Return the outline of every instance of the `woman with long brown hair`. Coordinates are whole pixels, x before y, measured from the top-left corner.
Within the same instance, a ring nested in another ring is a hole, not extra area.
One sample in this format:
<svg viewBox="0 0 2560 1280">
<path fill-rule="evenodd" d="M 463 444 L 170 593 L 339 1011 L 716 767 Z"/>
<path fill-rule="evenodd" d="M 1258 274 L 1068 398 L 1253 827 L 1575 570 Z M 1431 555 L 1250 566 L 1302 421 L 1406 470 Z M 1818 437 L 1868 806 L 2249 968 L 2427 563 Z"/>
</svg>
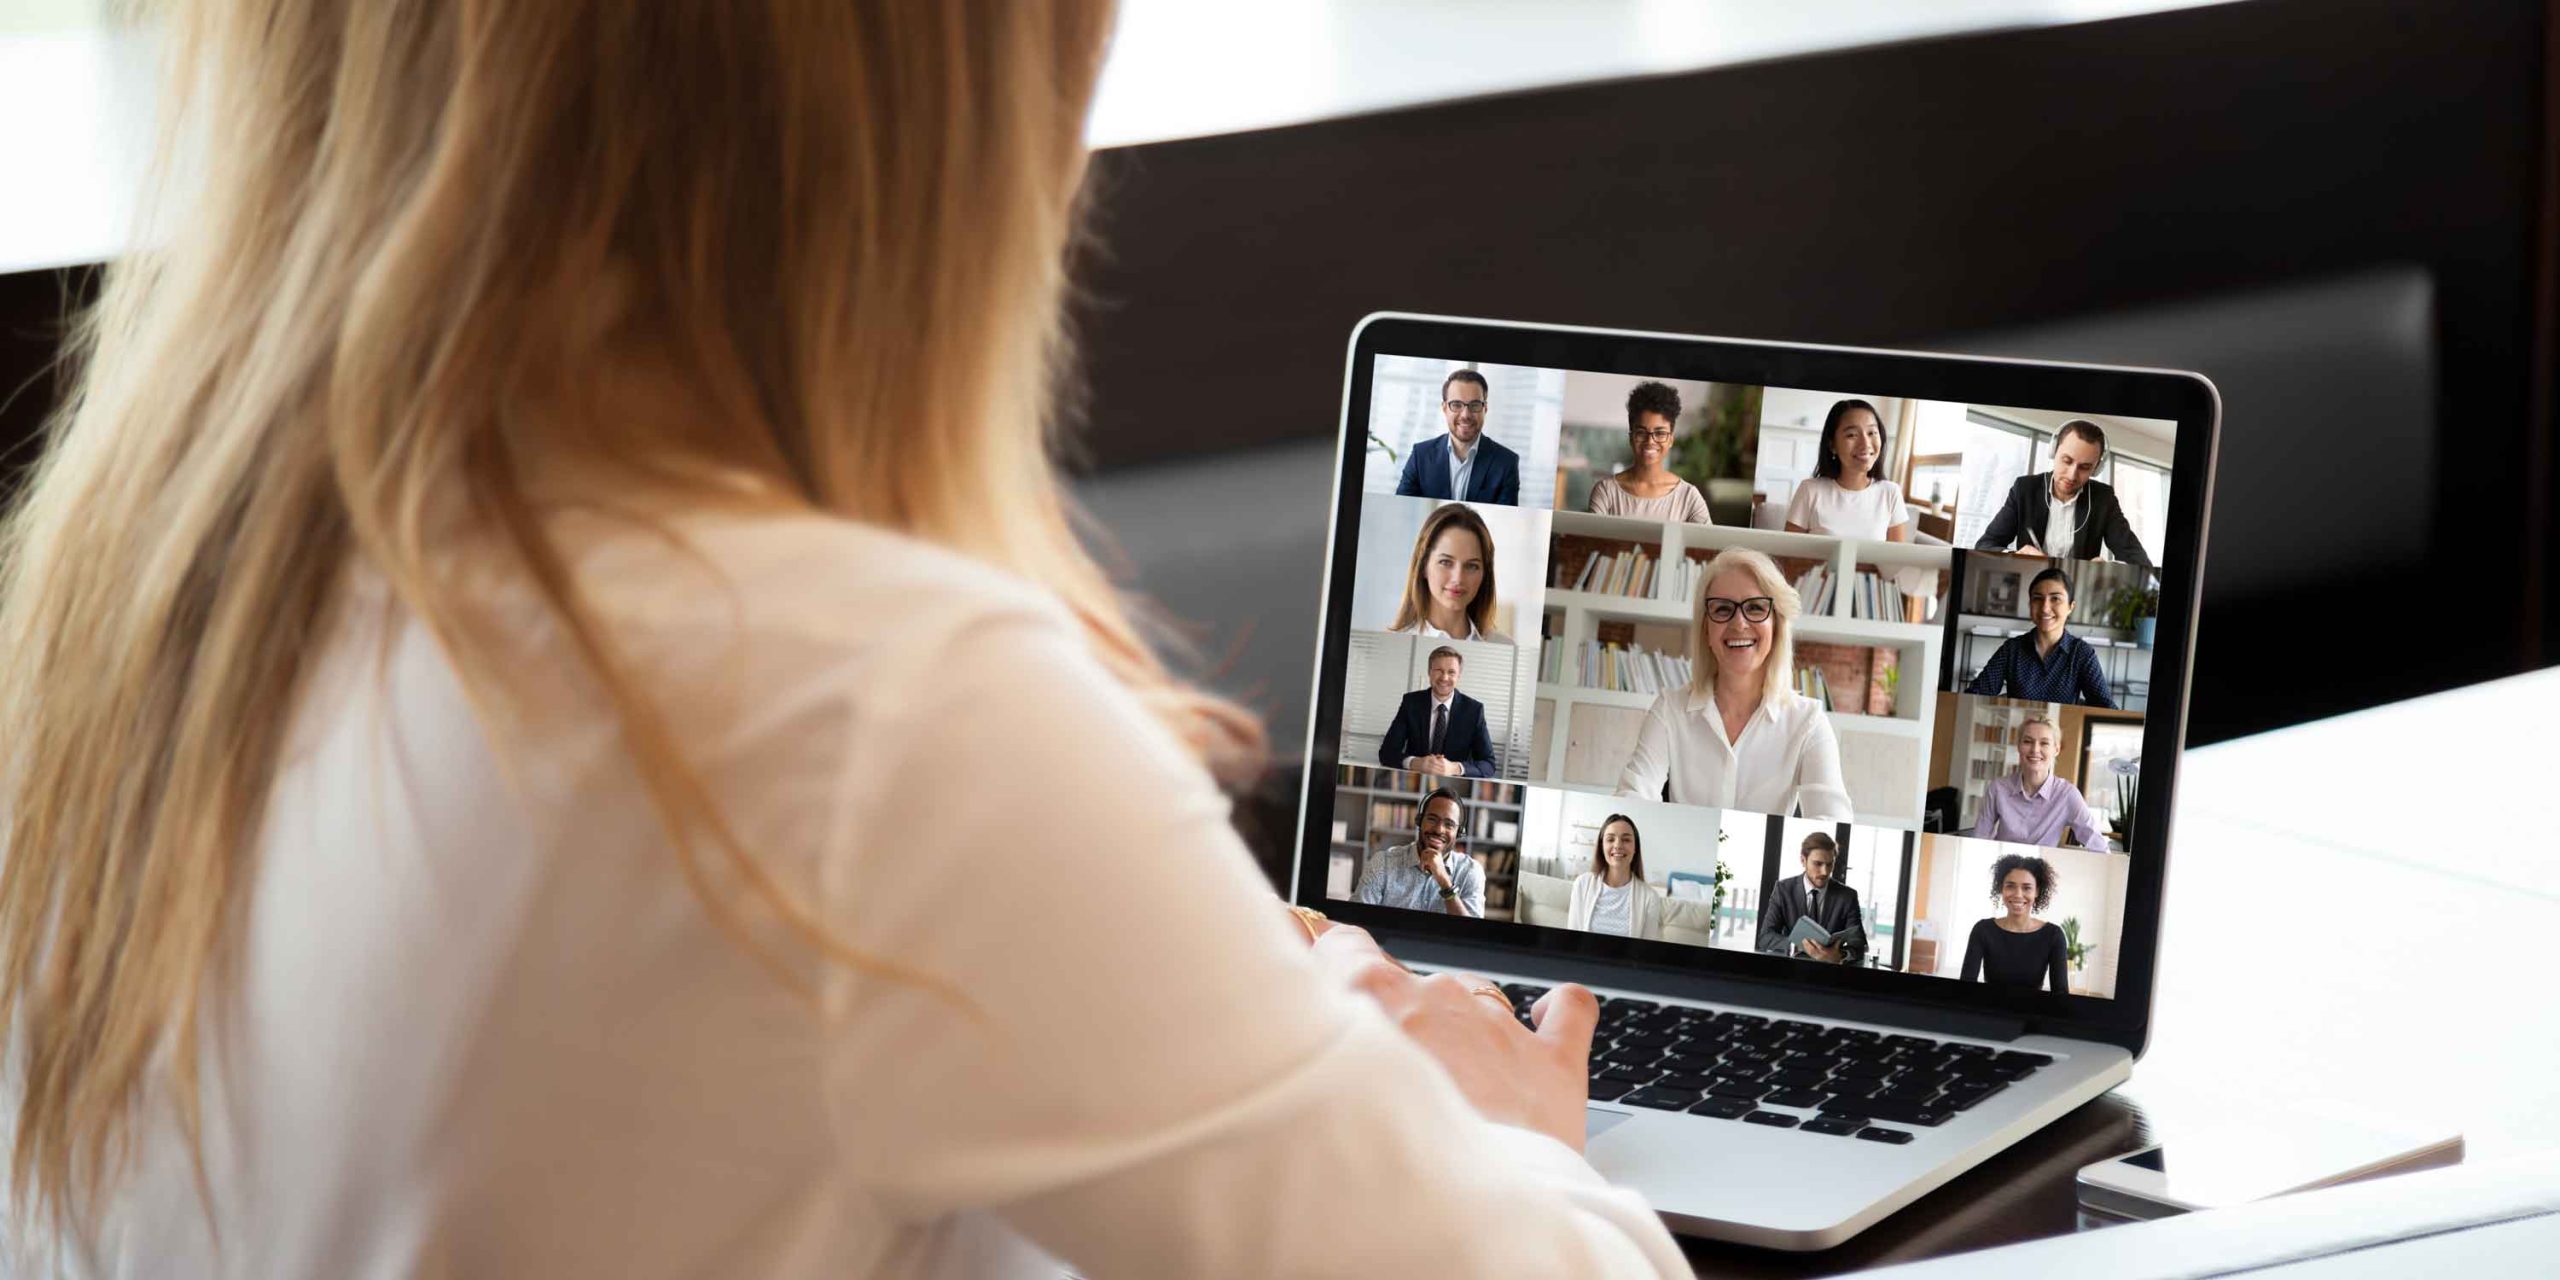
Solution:
<svg viewBox="0 0 2560 1280">
<path fill-rule="evenodd" d="M 1088 1274 L 1674 1273 L 1681 1256 L 1639 1200 L 1603 1186 L 1579 1157 L 1591 998 L 1559 988 L 1531 1034 L 1479 982 L 1404 974 L 1352 930 L 1310 937 L 1273 905 L 1230 827 L 1212 770 L 1245 768 L 1260 749 L 1252 719 L 1170 676 L 1077 539 L 1048 445 L 1062 272 L 1107 4 L 1014 2 L 207 0 L 168 12 L 170 138 L 184 143 L 145 247 L 115 266 L 79 343 L 80 385 L 6 534 L 0 593 L 0 1026 L 7 1026 L 8 1247 L 27 1271 L 118 1276 L 1017 1274 L 1055 1253 Z"/>
<path fill-rule="evenodd" d="M 1422 523 L 1412 553 L 1402 595 L 1390 631 L 1413 633 L 1428 638 L 1452 638 L 1509 644 L 1510 637 L 1493 629 L 1498 594 L 1493 537 L 1484 518 L 1467 505 L 1449 501 L 1432 510 Z"/>
</svg>

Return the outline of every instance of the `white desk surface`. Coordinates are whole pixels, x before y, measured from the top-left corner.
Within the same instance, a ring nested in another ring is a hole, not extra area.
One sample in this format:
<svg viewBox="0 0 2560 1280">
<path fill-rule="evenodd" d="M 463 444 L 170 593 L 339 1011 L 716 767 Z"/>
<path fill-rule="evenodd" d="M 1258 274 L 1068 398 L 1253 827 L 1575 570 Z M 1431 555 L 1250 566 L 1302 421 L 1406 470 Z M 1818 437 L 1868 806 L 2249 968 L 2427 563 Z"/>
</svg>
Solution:
<svg viewBox="0 0 2560 1280">
<path fill-rule="evenodd" d="M 2550 669 L 2189 752 L 2175 817 L 2150 1049 L 2124 1092 L 2149 1109 L 2180 1089 L 2274 1089 L 2406 1117 L 2447 1121 L 2467 1133 L 2473 1163 L 2560 1144 L 2560 975 L 2550 928 L 2560 907 L 2560 824 L 2550 806 L 2560 791 L 2560 669 Z"/>
</svg>

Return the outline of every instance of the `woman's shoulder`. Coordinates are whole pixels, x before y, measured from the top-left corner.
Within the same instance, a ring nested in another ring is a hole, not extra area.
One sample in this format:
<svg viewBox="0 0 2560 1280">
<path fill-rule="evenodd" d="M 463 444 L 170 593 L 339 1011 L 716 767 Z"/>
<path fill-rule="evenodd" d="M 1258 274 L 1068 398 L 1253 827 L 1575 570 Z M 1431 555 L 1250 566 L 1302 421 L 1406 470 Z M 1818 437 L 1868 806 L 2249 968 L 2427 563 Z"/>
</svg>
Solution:
<svg viewBox="0 0 2560 1280">
<path fill-rule="evenodd" d="M 1830 727 L 1827 709 L 1821 701 L 1791 688 L 1780 688 L 1771 696 L 1782 717 L 1791 722 L 1828 731 Z"/>
<path fill-rule="evenodd" d="M 581 586 L 601 615 L 626 628 L 688 630 L 707 625 L 752 636 L 790 637 L 829 648 L 946 644 L 978 627 L 1020 622 L 1075 633 L 1073 618 L 1052 591 L 1013 572 L 905 533 L 818 513 L 692 514 L 658 527 L 590 527 L 565 535 Z"/>
</svg>

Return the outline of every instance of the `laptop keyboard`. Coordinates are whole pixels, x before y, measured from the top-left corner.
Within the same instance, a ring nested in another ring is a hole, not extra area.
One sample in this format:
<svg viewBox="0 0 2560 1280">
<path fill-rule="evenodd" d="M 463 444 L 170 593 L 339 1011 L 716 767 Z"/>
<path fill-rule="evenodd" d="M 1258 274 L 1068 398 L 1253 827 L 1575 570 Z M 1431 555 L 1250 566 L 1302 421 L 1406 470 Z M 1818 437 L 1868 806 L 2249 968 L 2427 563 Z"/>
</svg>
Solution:
<svg viewBox="0 0 2560 1280">
<path fill-rule="evenodd" d="M 2054 1061 L 2051 1056 L 1920 1037 L 1620 997 L 1601 997 L 1590 1067 L 1590 1100 L 1689 1113 L 1753 1124 L 1891 1144 L 1909 1143 L 1915 1128 L 1939 1126 Z M 1510 982 L 1502 986 L 1524 1024 L 1544 987 Z"/>
</svg>

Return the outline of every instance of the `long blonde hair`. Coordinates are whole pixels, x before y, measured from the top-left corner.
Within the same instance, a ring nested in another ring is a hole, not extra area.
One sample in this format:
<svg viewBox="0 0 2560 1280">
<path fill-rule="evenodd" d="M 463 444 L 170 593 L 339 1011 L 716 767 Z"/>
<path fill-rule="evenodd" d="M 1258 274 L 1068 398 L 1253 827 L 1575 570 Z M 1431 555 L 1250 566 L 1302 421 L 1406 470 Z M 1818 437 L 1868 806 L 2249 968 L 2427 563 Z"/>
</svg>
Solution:
<svg viewBox="0 0 2560 1280">
<path fill-rule="evenodd" d="M 16 1024 L 15 1208 L 61 1221 L 103 1188 L 159 1053 L 203 1182 L 196 1058 L 198 1005 L 236 930 L 286 722 L 357 560 L 375 569 L 443 644 L 486 716 L 505 721 L 505 640 L 464 602 L 465 560 L 534 588 L 611 710 L 687 878 L 725 925 L 754 915 L 842 963 L 889 969 L 833 940 L 740 846 L 573 581 L 540 479 L 568 459 L 634 485 L 864 520 L 949 546 L 1051 587 L 1082 621 L 1094 652 L 1208 760 L 1250 759 L 1260 742 L 1252 718 L 1171 678 L 1080 541 L 1049 449 L 1063 266 L 1082 170 L 1081 127 L 1111 20 L 1108 0 L 662 0 L 473 4 L 447 0 L 205 0 L 169 14 L 171 143 L 149 244 L 115 266 L 74 347 L 84 375 L 0 550 L 0 710 L 8 845 L 0 886 L 0 1026 Z M 683 391 L 660 419 L 617 416 L 599 399 L 622 368 Z"/>
<path fill-rule="evenodd" d="M 1706 611 L 1709 587 L 1727 571 L 1743 571 L 1755 581 L 1758 592 L 1771 598 L 1773 610 L 1771 621 L 1772 644 L 1762 666 L 1764 702 L 1777 700 L 1787 693 L 1795 676 L 1791 626 L 1803 607 L 1798 592 L 1788 583 L 1773 560 L 1761 552 L 1743 548 L 1727 548 L 1708 561 L 1701 572 L 1695 598 L 1691 601 L 1693 647 L 1697 650 L 1689 690 L 1693 699 L 1711 697 L 1718 677 L 1718 647 L 1710 640 Z"/>
</svg>

